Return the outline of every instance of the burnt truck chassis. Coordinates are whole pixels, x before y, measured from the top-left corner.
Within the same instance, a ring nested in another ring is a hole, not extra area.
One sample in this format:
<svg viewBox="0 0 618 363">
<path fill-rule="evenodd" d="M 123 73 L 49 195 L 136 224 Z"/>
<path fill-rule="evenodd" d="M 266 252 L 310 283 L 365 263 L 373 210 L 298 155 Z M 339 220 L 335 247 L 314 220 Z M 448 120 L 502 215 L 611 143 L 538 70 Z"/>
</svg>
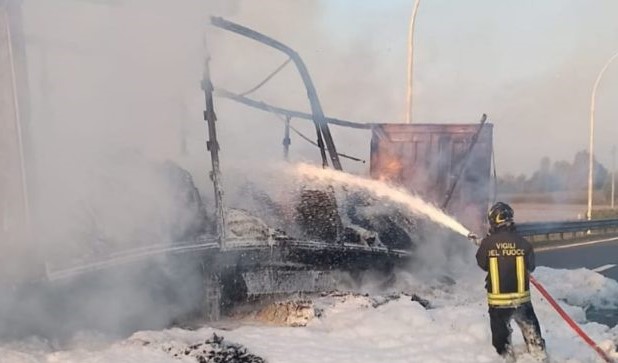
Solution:
<svg viewBox="0 0 618 363">
<path fill-rule="evenodd" d="M 403 267 L 411 261 L 412 253 L 406 250 L 390 249 L 383 246 L 369 246 L 360 244 L 297 239 L 287 237 L 268 240 L 238 239 L 227 239 L 222 245 L 218 239 L 203 237 L 196 240 L 151 248 L 136 249 L 107 259 L 81 265 L 77 267 L 51 271 L 48 275 L 49 282 L 32 285 L 38 293 L 62 297 L 63 305 L 71 306 L 67 302 L 76 292 L 86 299 L 101 295 L 106 299 L 115 298 L 105 291 L 106 282 L 118 276 L 133 276 L 135 272 L 150 271 L 144 279 L 149 283 L 155 282 L 160 271 L 173 271 L 173 276 L 161 275 L 162 279 L 155 285 L 182 284 L 187 272 L 199 275 L 202 280 L 201 287 L 197 287 L 202 302 L 192 309 L 191 317 L 204 318 L 209 321 L 217 320 L 231 311 L 236 305 L 269 297 L 327 291 L 331 291 L 340 287 L 341 277 L 349 284 L 345 288 L 353 288 L 362 272 L 370 270 L 387 280 L 395 267 Z M 75 290 L 75 286 L 90 286 L 87 290 Z"/>
<path fill-rule="evenodd" d="M 344 271 L 354 276 L 364 270 L 374 270 L 390 274 L 394 267 L 408 263 L 412 254 L 411 250 L 392 249 L 382 245 L 370 246 L 359 243 L 328 242 L 310 239 L 281 238 L 269 241 L 236 241 L 226 238 L 225 216 L 220 179 L 219 147 L 216 130 L 216 117 L 213 98 L 214 89 L 207 57 L 202 85 L 205 97 L 204 118 L 208 127 L 207 148 L 211 155 L 212 167 L 210 174 L 213 184 L 215 199 L 218 247 L 204 251 L 201 255 L 205 276 L 205 315 L 212 320 L 218 319 L 228 307 L 251 296 L 283 293 L 308 292 L 336 288 L 319 282 L 320 277 L 334 271 Z M 211 25 L 257 41 L 285 53 L 296 66 L 305 85 L 312 113 L 310 117 L 315 126 L 317 138 L 316 143 L 320 150 L 323 167 L 328 167 L 329 161 L 334 169 L 342 170 L 335 144 L 328 126 L 333 120 L 324 116 L 314 84 L 304 63 L 298 53 L 280 42 L 253 30 L 221 18 L 212 17 Z M 343 120 L 337 124 L 349 127 L 367 129 L 368 125 Z M 252 283 L 251 278 L 259 279 L 260 274 L 264 280 Z M 259 87 L 273 76 L 269 76 Z"/>
<path fill-rule="evenodd" d="M 202 254 L 201 259 L 205 281 L 203 316 L 210 320 L 216 320 L 228 313 L 237 304 L 267 296 L 299 294 L 332 290 L 342 287 L 335 281 L 343 275 L 347 275 L 351 284 L 355 284 L 361 273 L 370 270 L 388 277 L 395 267 L 402 267 L 409 263 L 411 256 L 410 251 L 398 250 L 390 250 L 384 247 L 371 247 L 350 243 L 338 244 L 310 240 L 282 239 L 268 245 L 261 241 L 228 241 L 227 246 L 210 250 Z M 353 288 L 349 284 L 346 288 Z"/>
</svg>

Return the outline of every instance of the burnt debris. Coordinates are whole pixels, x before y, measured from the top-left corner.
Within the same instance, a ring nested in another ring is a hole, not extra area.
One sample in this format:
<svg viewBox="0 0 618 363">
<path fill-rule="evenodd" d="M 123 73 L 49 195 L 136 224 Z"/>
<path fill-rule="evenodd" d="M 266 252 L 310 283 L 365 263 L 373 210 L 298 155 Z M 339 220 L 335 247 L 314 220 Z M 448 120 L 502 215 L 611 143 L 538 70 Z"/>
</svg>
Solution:
<svg viewBox="0 0 618 363">
<path fill-rule="evenodd" d="M 223 337 L 214 333 L 211 337 L 203 342 L 190 345 L 184 347 L 180 346 L 171 346 L 163 347 L 163 350 L 167 353 L 178 359 L 193 358 L 198 363 L 266 363 L 266 360 L 248 352 L 246 348 L 239 344 L 226 342 Z"/>
</svg>

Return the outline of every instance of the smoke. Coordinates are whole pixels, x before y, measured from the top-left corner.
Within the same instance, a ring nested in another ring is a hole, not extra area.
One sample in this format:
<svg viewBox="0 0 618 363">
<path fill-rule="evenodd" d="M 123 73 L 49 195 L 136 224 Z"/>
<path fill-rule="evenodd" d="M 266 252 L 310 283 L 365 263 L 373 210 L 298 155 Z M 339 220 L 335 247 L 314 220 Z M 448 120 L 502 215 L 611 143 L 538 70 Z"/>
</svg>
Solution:
<svg viewBox="0 0 618 363">
<path fill-rule="evenodd" d="M 22 3 L 28 58 L 32 112 L 31 127 L 36 179 L 32 179 L 34 238 L 43 261 L 18 266 L 43 280 L 45 273 L 83 265 L 154 244 L 168 244 L 201 233 L 197 219 L 206 217 L 190 195 L 192 184 L 197 185 L 206 207 L 212 206 L 208 173 L 210 166 L 205 146 L 206 128 L 202 120 L 203 96 L 199 87 L 206 56 L 210 56 L 214 83 L 233 89 L 249 88 L 283 58 L 262 46 L 208 27 L 209 15 L 231 16 L 234 20 L 256 28 L 301 50 L 312 45 L 337 59 L 337 43 L 327 41 L 319 20 L 323 12 L 322 3 L 307 1 L 295 3 L 274 0 L 269 2 L 140 0 L 94 1 L 65 0 L 54 2 L 31 0 Z M 173 260 L 163 257 L 47 285 L 36 283 L 10 295 L 2 305 L 3 317 L 21 316 L 8 321 L 0 335 L 36 333 L 67 336 L 74 329 L 100 329 L 122 334 L 137 328 L 165 326 L 175 317 L 195 309 L 203 295 L 197 258 L 177 267 Z M 222 100 L 216 100 L 227 204 L 247 208 L 249 203 L 242 200 L 243 181 L 253 170 L 265 168 L 280 157 L 282 132 L 274 132 L 280 119 Z M 258 97 L 284 106 L 308 111 L 305 91 L 295 71 L 289 67 Z M 291 159 L 318 160 L 317 148 L 294 138 Z M 294 125 L 314 139 L 314 131 L 310 122 L 294 120 Z M 303 54 L 314 69 L 325 60 L 318 54 Z M 266 188 L 272 193 L 284 183 L 274 178 Z M 264 13 L 279 13 L 276 23 Z M 179 167 L 191 172 L 191 180 Z M 317 88 L 329 88 L 327 84 L 317 84 Z M 60 324 L 67 329 L 54 332 Z M 139 311 L 135 320 L 127 319 Z"/>
<path fill-rule="evenodd" d="M 16 265 L 20 276 L 34 276 L 33 280 L 13 288 L 4 287 L 0 307 L 0 338 L 38 334 L 65 340 L 77 331 L 93 329 L 116 334 L 127 334 L 138 328 L 163 328 L 177 318 L 199 310 L 203 297 L 202 262 L 196 257 L 159 257 L 51 283 L 45 282 L 45 274 L 118 256 L 128 250 L 157 245 L 168 245 L 203 235 L 209 227 L 204 204 L 194 184 L 206 184 L 208 160 L 204 145 L 206 129 L 201 121 L 200 82 L 206 51 L 204 39 L 209 14 L 231 15 L 238 9 L 235 1 L 185 1 L 181 3 L 165 0 L 71 1 L 52 2 L 32 0 L 22 2 L 31 95 L 31 133 L 35 174 L 31 181 L 33 238 L 37 255 L 26 256 Z"/>
</svg>

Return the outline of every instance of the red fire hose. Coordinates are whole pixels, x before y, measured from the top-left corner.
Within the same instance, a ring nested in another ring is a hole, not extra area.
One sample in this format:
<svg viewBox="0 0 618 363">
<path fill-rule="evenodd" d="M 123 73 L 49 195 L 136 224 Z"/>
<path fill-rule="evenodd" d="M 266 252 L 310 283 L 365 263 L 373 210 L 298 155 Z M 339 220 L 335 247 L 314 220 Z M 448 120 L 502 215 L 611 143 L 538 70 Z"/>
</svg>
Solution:
<svg viewBox="0 0 618 363">
<path fill-rule="evenodd" d="M 530 281 L 535 287 L 547 300 L 550 304 L 566 322 L 587 344 L 594 349 L 599 356 L 607 363 L 614 363 L 614 360 L 608 356 L 606 352 L 601 349 L 568 315 L 558 304 L 539 282 L 530 275 Z"/>
</svg>

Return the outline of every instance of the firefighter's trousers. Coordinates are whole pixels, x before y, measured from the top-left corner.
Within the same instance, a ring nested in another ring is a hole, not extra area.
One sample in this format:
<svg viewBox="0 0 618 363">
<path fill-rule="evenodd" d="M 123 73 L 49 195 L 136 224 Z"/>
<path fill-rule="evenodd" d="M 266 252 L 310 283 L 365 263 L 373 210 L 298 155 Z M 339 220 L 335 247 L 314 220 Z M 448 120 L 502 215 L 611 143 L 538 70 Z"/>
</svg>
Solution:
<svg viewBox="0 0 618 363">
<path fill-rule="evenodd" d="M 535 356 L 545 356 L 545 342 L 541 335 L 540 326 L 531 302 L 528 302 L 516 307 L 510 308 L 503 308 L 489 307 L 489 312 L 492 337 L 492 343 L 499 355 L 503 355 L 512 354 L 511 339 L 511 334 L 512 330 L 510 324 L 511 319 L 517 323 L 522 333 L 529 352 Z"/>
</svg>

